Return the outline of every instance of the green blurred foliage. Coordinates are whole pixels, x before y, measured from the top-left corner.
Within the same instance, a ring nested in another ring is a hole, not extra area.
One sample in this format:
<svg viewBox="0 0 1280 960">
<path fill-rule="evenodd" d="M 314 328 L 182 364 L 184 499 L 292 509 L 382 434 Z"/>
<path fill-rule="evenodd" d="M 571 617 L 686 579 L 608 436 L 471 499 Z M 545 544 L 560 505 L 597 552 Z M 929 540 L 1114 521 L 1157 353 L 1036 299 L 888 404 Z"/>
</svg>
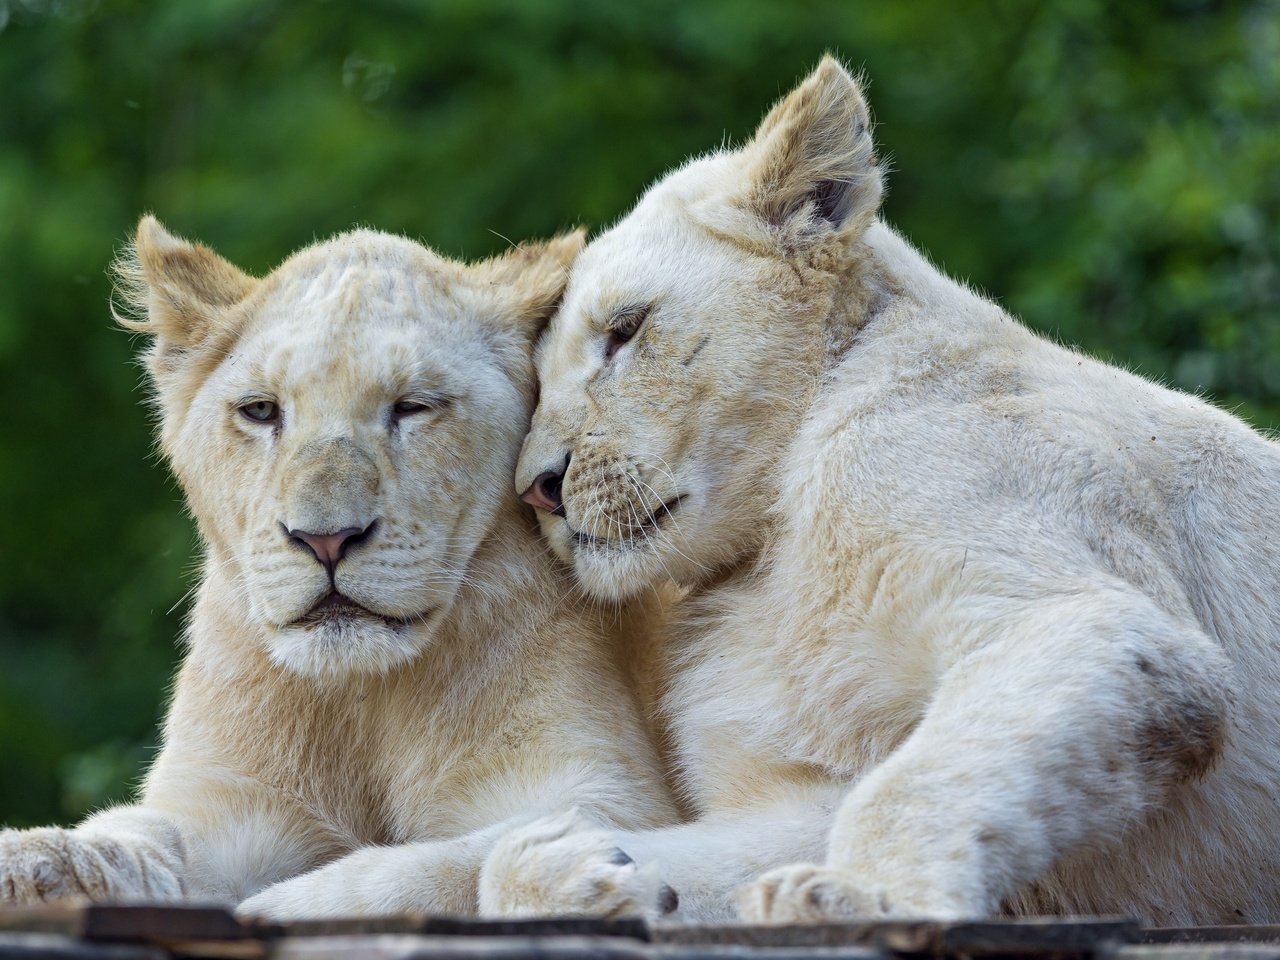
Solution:
<svg viewBox="0 0 1280 960">
<path fill-rule="evenodd" d="M 577 0 L 274 2 L 267 0 L 0 0 L 0 530 L 0 818 L 14 824 L 70 819 L 129 790 L 154 747 L 166 681 L 179 654 L 184 598 L 194 578 L 196 545 L 175 487 L 154 459 L 130 338 L 111 328 L 105 267 L 141 212 L 155 210 L 173 230 L 202 239 L 247 268 L 263 272 L 301 244 L 360 222 L 420 237 L 451 255 L 479 256 L 577 222 L 598 227 L 621 215 L 647 182 L 688 155 L 749 134 L 762 112 L 829 48 L 867 71 L 882 144 L 895 169 L 886 214 L 953 274 L 971 279 L 1038 328 L 1187 389 L 1202 390 L 1266 427 L 1280 420 L 1280 14 L 1277 0 L 1231 3 L 1206 0 L 1001 0 L 860 4 L 830 0 Z"/>
</svg>

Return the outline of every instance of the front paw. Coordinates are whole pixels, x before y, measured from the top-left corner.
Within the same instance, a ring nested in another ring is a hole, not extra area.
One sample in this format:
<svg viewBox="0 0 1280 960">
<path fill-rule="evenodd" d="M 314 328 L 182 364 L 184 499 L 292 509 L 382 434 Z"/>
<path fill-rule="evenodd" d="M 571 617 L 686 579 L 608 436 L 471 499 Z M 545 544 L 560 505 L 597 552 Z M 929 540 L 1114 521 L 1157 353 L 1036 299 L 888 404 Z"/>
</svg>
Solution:
<svg viewBox="0 0 1280 960">
<path fill-rule="evenodd" d="M 326 866 L 271 884 L 240 903 L 234 911 L 241 919 L 274 922 L 285 922 L 400 913 L 404 908 L 395 897 L 405 892 L 396 888 L 394 881 L 379 885 L 378 878 L 385 869 L 376 856 L 380 848 L 358 852 Z M 366 883 L 372 883 L 374 898 L 367 897 Z M 429 889 L 429 881 L 424 878 L 418 892 Z M 385 899 L 379 899 L 377 894 L 381 886 Z"/>
<path fill-rule="evenodd" d="M 409 912 L 418 913 L 450 912 L 440 908 L 431 863 L 420 856 L 410 857 L 411 865 L 406 867 L 401 860 L 414 852 L 412 847 L 372 847 L 357 851 L 326 865 L 269 885 L 240 903 L 235 911 L 240 918 L 276 922 L 378 916 Z"/>
<path fill-rule="evenodd" d="M 273 884 L 241 902 L 234 911 L 239 918 L 270 922 L 282 922 L 318 918 L 319 905 L 315 896 L 309 896 L 304 883 L 298 882 L 303 878 L 296 878 Z"/>
<path fill-rule="evenodd" d="M 673 912 L 679 904 L 676 892 L 662 881 L 655 865 L 641 867 L 617 846 L 613 836 L 573 809 L 566 814 L 541 820 L 513 830 L 500 840 L 488 856 L 480 874 L 480 910 L 483 917 L 584 916 L 609 917 L 632 916 L 654 918 Z"/>
<path fill-rule="evenodd" d="M 884 919 L 892 913 L 884 897 L 875 895 L 860 887 L 850 873 L 816 865 L 800 864 L 772 870 L 738 891 L 737 898 L 740 917 L 746 923 L 766 925 L 805 924 Z"/>
<path fill-rule="evenodd" d="M 181 881 L 166 865 L 158 852 L 145 849 L 132 842 L 60 828 L 0 831 L 0 906 L 29 906 L 68 901 L 146 900 L 173 900 L 182 898 Z"/>
</svg>

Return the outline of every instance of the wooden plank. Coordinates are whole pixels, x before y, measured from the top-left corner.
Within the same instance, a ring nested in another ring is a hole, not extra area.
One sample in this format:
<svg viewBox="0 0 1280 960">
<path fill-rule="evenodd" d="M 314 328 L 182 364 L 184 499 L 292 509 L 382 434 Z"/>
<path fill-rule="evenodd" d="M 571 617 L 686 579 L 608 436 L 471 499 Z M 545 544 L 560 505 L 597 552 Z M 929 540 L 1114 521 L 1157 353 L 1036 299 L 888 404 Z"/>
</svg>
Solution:
<svg viewBox="0 0 1280 960">
<path fill-rule="evenodd" d="M 248 929 L 238 921 L 230 911 L 220 906 L 185 904 L 180 906 L 158 905 L 91 904 L 83 908 L 84 916 L 83 938 L 96 941 L 128 941 L 161 944 L 181 942 L 246 940 L 250 935 Z"/>
<path fill-rule="evenodd" d="M 1280 942 L 1280 925 L 1227 925 L 1215 926 L 1172 928 L 1151 928 L 1143 931 L 1139 942 L 1146 944 L 1203 943 L 1257 943 Z"/>
<path fill-rule="evenodd" d="M 271 960 L 445 960 L 885 960 L 878 950 L 854 947 L 828 948 L 801 947 L 773 948 L 712 944 L 651 944 L 620 937 L 500 936 L 496 937 L 458 936 L 373 935 L 302 938 L 288 938 L 277 942 Z"/>
<path fill-rule="evenodd" d="M 651 948 L 652 960 L 887 960 L 888 954 L 879 948 L 862 945 L 819 946 L 798 944 L 789 944 L 781 946 L 761 946 L 726 944 L 688 944 L 654 944 Z"/>
<path fill-rule="evenodd" d="M 283 923 L 250 922 L 244 926 L 248 935 L 266 940 L 277 940 L 288 937 L 348 936 L 381 934 L 475 937 L 603 937 L 648 940 L 648 925 L 643 920 L 628 918 L 551 917 L 522 920 L 486 920 L 440 916 L 397 915 L 366 918 L 341 918 Z"/>
<path fill-rule="evenodd" d="M 589 937 L 622 938 L 647 941 L 650 935 L 648 924 L 639 918 L 548 917 L 518 920 L 486 920 L 443 917 L 433 917 L 426 921 L 422 932 L 431 935 L 498 937 Z"/>
<path fill-rule="evenodd" d="M 1060 918 L 1035 918 L 1004 921 L 961 922 L 947 923 L 928 921 L 883 924 L 874 939 L 879 946 L 900 953 L 936 956 L 962 955 L 967 956 L 1080 957 L 1139 939 L 1141 928 L 1135 921 L 1106 918 L 1084 918 L 1067 920 Z"/>
<path fill-rule="evenodd" d="M 100 942 L 131 942 L 161 944 L 180 942 L 246 940 L 250 934 L 226 908 L 197 905 L 163 905 L 87 904 L 79 906 L 53 906 L 32 908 L 0 909 L 0 931 L 59 934 L 69 938 Z"/>
<path fill-rule="evenodd" d="M 245 921 L 246 929 L 252 937 L 265 941 L 276 941 L 288 938 L 352 937 L 380 935 L 416 935 L 422 933 L 431 918 L 410 914 L 374 917 L 336 918 L 281 922 L 274 922 L 251 920 Z"/>
<path fill-rule="evenodd" d="M 350 936 L 293 937 L 277 941 L 271 954 L 272 960 L 655 960 L 651 947 L 643 942 L 615 937 L 498 936 L 494 937 L 446 935 L 356 935 Z"/>
<path fill-rule="evenodd" d="M 1133 944 L 1122 946 L 1110 955 L 1110 960 L 1280 960 L 1280 946 L 1256 942 L 1205 942 L 1201 943 L 1177 943 Z"/>
<path fill-rule="evenodd" d="M 199 957 L 211 960 L 260 960 L 279 955 L 342 955 L 380 957 L 431 957 L 435 960 L 478 960 L 482 955 L 515 960 L 576 960 L 589 955 L 620 960 L 779 960 L 826 957 L 836 960 L 873 960 L 887 953 L 935 957 L 1122 958 L 1126 960 L 1280 960 L 1280 925 L 1142 929 L 1130 921 L 1105 918 L 1055 918 L 961 923 L 913 922 L 834 924 L 781 927 L 650 925 L 634 919 L 551 918 L 499 921 L 443 917 L 401 916 L 313 921 L 286 924 L 242 923 L 221 906 L 96 904 L 75 907 L 55 906 L 31 909 L 0 909 L 1 958 L 37 955 L 37 949 L 71 957 L 116 956 L 101 951 L 111 945 L 127 946 L 127 957 Z"/>
<path fill-rule="evenodd" d="M 171 958 L 200 958 L 200 960 L 266 960 L 270 955 L 270 945 L 262 940 L 240 940 L 192 941 L 168 941 L 155 946 L 161 946 Z"/>
<path fill-rule="evenodd" d="M 68 937 L 79 938 L 84 925 L 84 912 L 82 907 L 48 906 L 46 907 L 24 908 L 6 907 L 0 908 L 0 933 L 11 932 L 59 934 Z"/>
<path fill-rule="evenodd" d="M 31 932 L 0 932 L 0 960 L 169 960 L 170 955 L 163 949 L 141 945 L 89 943 L 78 939 L 55 933 Z"/>
<path fill-rule="evenodd" d="M 801 947 L 865 947 L 902 953 L 938 956 L 961 954 L 969 956 L 1030 955 L 1047 957 L 1085 955 L 1106 944 L 1136 941 L 1141 930 L 1134 921 L 1107 919 L 1066 920 L 1057 918 L 1043 919 L 947 923 L 930 921 L 768 926 L 685 926 L 654 924 L 649 937 L 657 944 L 711 944 L 782 948 Z"/>
<path fill-rule="evenodd" d="M 663 945 L 709 945 L 761 948 L 787 948 L 796 947 L 815 948 L 868 946 L 877 947 L 877 937 L 884 925 L 880 923 L 861 923 L 763 926 L 733 925 L 684 925 L 657 923 L 650 928 L 649 937 L 653 943 Z"/>
</svg>

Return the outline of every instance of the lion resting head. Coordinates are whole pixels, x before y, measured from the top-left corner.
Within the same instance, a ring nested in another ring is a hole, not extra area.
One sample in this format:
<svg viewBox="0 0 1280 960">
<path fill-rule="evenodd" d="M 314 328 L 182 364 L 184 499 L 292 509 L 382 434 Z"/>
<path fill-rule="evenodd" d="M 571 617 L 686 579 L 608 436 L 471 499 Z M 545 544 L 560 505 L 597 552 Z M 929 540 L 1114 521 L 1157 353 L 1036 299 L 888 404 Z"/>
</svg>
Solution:
<svg viewBox="0 0 1280 960">
<path fill-rule="evenodd" d="M 574 566 L 582 586 L 600 597 L 626 597 L 668 577 L 685 584 L 705 583 L 756 546 L 777 486 L 771 480 L 829 353 L 836 348 L 828 320 L 838 297 L 858 296 L 849 278 L 859 242 L 878 210 L 883 185 L 871 138 L 868 110 L 859 85 L 829 56 L 807 80 L 769 112 L 746 147 L 696 159 L 653 186 L 628 216 L 585 248 L 537 355 L 541 398 L 517 468 L 517 489 L 537 508 L 551 547 Z"/>
<path fill-rule="evenodd" d="M 272 660 L 305 675 L 385 671 L 427 647 L 467 576 L 468 564 L 509 494 L 513 455 L 532 407 L 530 344 L 561 294 L 567 265 L 582 245 L 580 233 L 525 247 L 468 268 L 406 239 L 359 229 L 301 251 L 263 279 L 253 279 L 206 247 L 178 239 L 148 216 L 117 267 L 125 309 L 119 321 L 153 337 L 146 359 L 162 418 L 160 439 L 208 548 L 204 591 L 221 591 L 219 600 L 257 629 Z"/>
</svg>

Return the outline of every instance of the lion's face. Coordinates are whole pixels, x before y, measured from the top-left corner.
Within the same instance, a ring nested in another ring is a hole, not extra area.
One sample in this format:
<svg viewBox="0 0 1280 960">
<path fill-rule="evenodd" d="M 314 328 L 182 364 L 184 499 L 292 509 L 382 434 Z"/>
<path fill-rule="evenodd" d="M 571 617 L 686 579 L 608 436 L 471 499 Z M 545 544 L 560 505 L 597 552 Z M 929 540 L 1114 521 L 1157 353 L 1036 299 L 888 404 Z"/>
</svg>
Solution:
<svg viewBox="0 0 1280 960">
<path fill-rule="evenodd" d="M 219 288 L 206 269 L 214 255 L 143 223 L 136 246 L 150 302 L 148 329 L 160 329 L 150 360 L 164 417 L 163 443 L 210 549 L 208 576 L 227 582 L 249 619 L 263 628 L 271 658 L 299 672 L 380 671 L 405 661 L 429 644 L 467 575 L 469 561 L 499 512 L 530 405 L 529 342 L 536 316 L 552 303 L 578 239 L 470 268 L 446 261 L 411 241 L 361 230 L 303 251 L 261 282 L 229 274 L 238 289 Z M 183 319 L 164 314 L 175 298 L 165 284 L 185 286 L 203 301 Z M 193 339 L 191 325 L 207 327 Z"/>
<path fill-rule="evenodd" d="M 882 183 L 872 155 L 866 107 L 856 84 L 830 59 L 766 118 L 754 140 L 742 151 L 717 153 L 683 167 L 652 188 L 624 220 L 590 244 L 575 264 L 564 302 L 539 346 L 537 365 L 542 394 L 517 469 L 516 486 L 535 507 L 552 548 L 573 565 L 583 587 L 602 597 L 625 597 L 668 577 L 690 585 L 713 577 L 755 546 L 774 495 L 773 475 L 829 348 L 823 326 L 839 284 L 844 250 L 862 234 L 877 208 Z"/>
<path fill-rule="evenodd" d="M 693 223 L 660 190 L 650 194 L 627 220 L 591 244 L 577 263 L 566 301 L 539 350 L 540 404 L 518 468 L 517 487 L 524 490 L 546 471 L 563 470 L 560 509 L 541 512 L 542 527 L 555 552 L 573 563 L 580 581 L 596 596 L 625 596 L 666 575 L 687 584 L 727 563 L 745 533 L 743 517 L 762 507 L 752 481 L 771 464 L 770 424 L 785 396 L 778 392 L 778 376 L 762 376 L 770 357 L 789 355 L 795 339 L 777 325 L 750 323 L 769 312 L 775 290 L 794 285 L 784 268 L 766 258 L 747 255 Z"/>
</svg>

